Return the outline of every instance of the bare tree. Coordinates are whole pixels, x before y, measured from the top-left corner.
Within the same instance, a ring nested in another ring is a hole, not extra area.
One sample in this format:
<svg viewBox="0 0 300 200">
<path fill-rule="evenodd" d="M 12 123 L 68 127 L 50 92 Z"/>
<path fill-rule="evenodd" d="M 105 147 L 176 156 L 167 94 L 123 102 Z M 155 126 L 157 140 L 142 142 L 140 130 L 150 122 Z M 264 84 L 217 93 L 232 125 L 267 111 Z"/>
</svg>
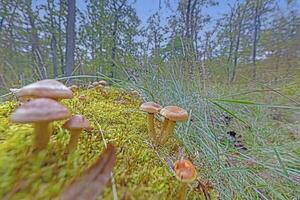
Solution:
<svg viewBox="0 0 300 200">
<path fill-rule="evenodd" d="M 65 73 L 66 71 L 66 76 L 71 76 L 73 72 L 75 60 L 75 39 L 76 35 L 75 30 L 75 19 L 76 11 L 75 0 L 68 0 L 67 22 L 66 35 L 66 58 L 66 68 Z"/>
<path fill-rule="evenodd" d="M 32 0 L 26 0 L 25 5 L 27 16 L 29 20 L 29 23 L 31 27 L 30 31 L 31 39 L 30 37 L 31 43 L 31 47 L 33 59 L 36 63 L 37 65 L 36 70 L 38 73 L 39 79 L 43 79 L 47 78 L 47 76 L 46 71 L 39 44 L 40 44 L 39 40 L 38 33 L 37 29 L 35 25 L 35 18 L 34 14 L 32 10 Z"/>
</svg>

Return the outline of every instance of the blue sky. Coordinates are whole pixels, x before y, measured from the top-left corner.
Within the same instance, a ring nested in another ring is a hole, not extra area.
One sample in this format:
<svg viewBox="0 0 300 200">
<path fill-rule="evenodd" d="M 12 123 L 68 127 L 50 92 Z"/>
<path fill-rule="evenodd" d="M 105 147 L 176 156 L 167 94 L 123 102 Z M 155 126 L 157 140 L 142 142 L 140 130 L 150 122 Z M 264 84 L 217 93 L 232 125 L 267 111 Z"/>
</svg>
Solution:
<svg viewBox="0 0 300 200">
<path fill-rule="evenodd" d="M 160 15 L 165 17 L 171 14 L 171 12 L 166 7 L 164 3 L 164 0 L 161 0 L 161 9 L 159 9 L 159 0 L 137 0 L 136 4 L 134 6 L 136 9 L 138 15 L 144 24 L 147 21 L 148 17 L 158 11 Z M 223 0 L 219 1 L 219 6 L 212 7 L 208 8 L 205 9 L 204 12 L 211 15 L 215 17 L 218 17 L 228 11 L 228 7 L 227 4 L 230 3 L 234 2 L 234 0 Z M 177 5 L 178 5 L 179 0 L 169 0 L 170 4 L 175 11 Z"/>
<path fill-rule="evenodd" d="M 136 3 L 132 5 L 136 10 L 138 16 L 141 20 L 142 21 L 142 25 L 145 25 L 149 17 L 156 12 L 160 12 L 159 13 L 162 17 L 162 23 L 166 23 L 166 22 L 165 18 L 171 14 L 172 14 L 170 10 L 166 8 L 165 3 L 164 5 L 165 0 L 161 0 L 161 8 L 159 10 L 159 2 L 160 0 L 136 0 Z M 219 4 L 218 6 L 204 8 L 203 11 L 205 14 L 209 14 L 211 16 L 215 19 L 220 17 L 222 15 L 227 12 L 228 13 L 229 12 L 229 8 L 228 4 L 232 4 L 237 0 L 218 0 Z M 83 0 L 76 0 L 76 6 L 81 9 L 85 9 L 85 1 Z M 287 0 L 276 0 L 279 3 L 280 9 L 281 7 L 284 11 L 287 7 Z M 171 7 L 175 10 L 177 5 L 180 0 L 168 0 L 170 3 Z M 46 3 L 46 0 L 33 0 L 33 5 L 42 4 Z M 300 10 L 300 0 L 294 0 L 294 8 L 298 6 Z M 129 2 L 133 2 L 133 0 L 129 0 Z M 240 0 L 241 2 L 244 0 Z"/>
</svg>

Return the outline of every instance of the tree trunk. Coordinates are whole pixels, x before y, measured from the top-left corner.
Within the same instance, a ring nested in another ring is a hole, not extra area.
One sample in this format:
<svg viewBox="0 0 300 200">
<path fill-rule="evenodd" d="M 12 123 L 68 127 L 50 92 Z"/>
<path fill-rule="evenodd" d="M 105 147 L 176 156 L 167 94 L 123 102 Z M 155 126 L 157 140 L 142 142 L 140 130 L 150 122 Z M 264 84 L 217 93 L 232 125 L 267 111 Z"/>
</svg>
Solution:
<svg viewBox="0 0 300 200">
<path fill-rule="evenodd" d="M 234 63 L 233 67 L 232 74 L 230 81 L 231 84 L 235 79 L 236 77 L 236 72 L 238 61 L 238 56 L 240 44 L 241 33 L 242 29 L 243 22 L 245 14 L 245 12 L 246 4 L 244 8 L 244 9 L 239 11 L 238 16 L 239 20 L 237 29 L 237 33 L 235 34 L 237 38 L 236 39 L 236 44 L 234 52 Z M 239 15 L 242 14 L 242 16 Z"/>
<path fill-rule="evenodd" d="M 2 17 L 0 21 L 0 32 L 2 30 L 4 19 L 5 21 L 5 17 Z"/>
<path fill-rule="evenodd" d="M 114 8 L 114 16 L 113 29 L 112 33 L 113 43 L 111 56 L 112 62 L 111 77 L 115 76 L 114 75 L 113 71 L 115 67 L 115 60 L 117 48 L 117 39 L 118 23 L 120 16 L 120 12 L 124 5 L 125 5 L 126 1 L 127 0 L 123 0 L 121 4 L 117 7 L 117 3 L 115 2 L 113 6 Z"/>
<path fill-rule="evenodd" d="M 31 0 L 27 0 L 26 3 L 26 10 L 31 28 L 30 35 L 31 33 L 31 44 L 33 60 L 35 60 L 37 64 L 37 70 L 39 75 L 39 79 L 43 79 L 47 78 L 46 73 L 46 71 L 42 57 L 39 45 L 39 39 L 37 31 L 35 26 L 35 22 L 32 10 L 32 2 Z"/>
<path fill-rule="evenodd" d="M 186 35 L 185 35 L 188 39 L 190 36 L 190 19 L 191 5 L 191 1 L 193 0 L 188 0 L 187 6 L 186 17 L 186 22 L 185 27 L 186 25 L 185 29 L 186 27 Z"/>
<path fill-rule="evenodd" d="M 258 32 L 260 27 L 259 26 L 259 17 L 260 19 L 259 10 L 260 0 L 257 0 L 256 2 L 254 15 L 253 22 L 254 31 L 253 36 L 252 54 L 252 58 L 253 70 L 252 79 L 255 80 L 256 78 L 257 69 L 256 62 L 257 45 L 258 39 Z"/>
<path fill-rule="evenodd" d="M 113 30 L 112 34 L 113 40 L 112 52 L 111 57 L 112 61 L 111 76 L 112 78 L 114 75 L 114 71 L 113 71 L 115 67 L 115 59 L 116 55 L 117 43 L 117 31 L 118 21 L 118 17 L 116 13 L 115 20 L 113 26 Z"/>
<path fill-rule="evenodd" d="M 55 30 L 53 14 L 54 6 L 54 1 L 52 0 L 50 3 L 50 0 L 48 0 L 48 7 L 50 14 L 50 24 L 51 29 L 50 31 L 52 36 L 51 37 L 51 52 L 52 56 L 53 72 L 53 78 L 57 78 L 58 76 L 58 67 L 57 54 L 56 50 L 57 42 L 55 34 Z"/>
<path fill-rule="evenodd" d="M 75 31 L 75 10 L 76 12 L 75 0 L 68 0 L 67 22 L 66 35 L 66 52 L 65 56 L 66 64 L 66 68 L 65 73 L 66 71 L 66 76 L 71 76 L 73 72 L 74 66 L 75 60 L 74 62 L 75 50 L 75 36 L 76 38 Z"/>
<path fill-rule="evenodd" d="M 57 59 L 56 48 L 57 44 L 55 35 L 52 35 L 51 42 L 51 49 L 52 55 L 53 71 L 53 77 L 56 78 L 58 77 L 58 63 Z"/>
<path fill-rule="evenodd" d="M 64 61 L 65 63 L 63 49 L 62 47 L 64 46 L 63 42 L 64 43 L 62 34 L 63 32 L 62 27 L 63 19 L 62 21 L 63 15 L 64 14 L 63 11 L 64 4 L 63 6 L 63 1 L 60 1 L 60 5 L 59 8 L 60 6 L 58 21 L 58 40 L 59 46 L 58 44 L 60 59 L 61 72 L 64 76 L 65 74 L 64 66 L 65 67 Z"/>
</svg>

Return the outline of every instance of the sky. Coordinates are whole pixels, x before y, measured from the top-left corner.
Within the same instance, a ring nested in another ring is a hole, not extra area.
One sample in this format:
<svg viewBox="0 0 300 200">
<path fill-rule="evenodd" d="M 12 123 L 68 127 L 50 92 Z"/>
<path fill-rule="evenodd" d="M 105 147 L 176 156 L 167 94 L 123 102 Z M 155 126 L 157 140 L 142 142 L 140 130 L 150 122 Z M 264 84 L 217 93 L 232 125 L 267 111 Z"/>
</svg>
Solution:
<svg viewBox="0 0 300 200">
<path fill-rule="evenodd" d="M 136 4 L 134 6 L 136 9 L 138 15 L 142 21 L 142 23 L 146 23 L 148 17 L 158 11 L 160 15 L 165 17 L 171 14 L 171 12 L 166 7 L 164 3 L 164 0 L 161 0 L 161 5 L 161 9 L 159 9 L 159 2 L 160 0 L 137 0 Z M 214 7 L 208 8 L 204 10 L 206 14 L 209 14 L 215 17 L 217 17 L 223 14 L 227 11 L 229 10 L 229 8 L 226 4 L 234 2 L 234 0 L 221 0 L 220 2 L 219 0 L 219 5 Z M 176 6 L 178 5 L 179 0 L 169 0 L 170 3 L 172 7 L 172 9 L 176 10 Z"/>
<path fill-rule="evenodd" d="M 149 17 L 155 13 L 158 12 L 162 18 L 162 22 L 163 24 L 167 23 L 166 17 L 172 14 L 170 10 L 167 7 L 166 9 L 165 0 L 140 0 L 136 0 L 136 3 L 132 5 L 136 10 L 138 16 L 141 20 L 141 26 L 145 26 Z M 203 11 L 205 14 L 209 14 L 213 19 L 216 19 L 220 17 L 225 13 L 228 13 L 230 9 L 229 4 L 233 5 L 232 4 L 237 0 L 218 0 L 219 4 L 218 6 L 208 7 L 209 8 L 204 8 Z M 76 0 L 76 6 L 81 9 L 86 9 L 85 0 Z M 287 3 L 285 3 L 289 0 L 276 0 L 278 3 L 280 8 L 284 10 L 287 8 Z M 173 10 L 176 10 L 176 6 L 178 5 L 179 0 L 168 0 Z M 42 4 L 46 3 L 47 0 L 33 0 L 33 6 L 35 5 Z M 294 0 L 294 4 L 296 4 L 292 7 L 299 7 L 299 11 L 300 9 L 300 0 Z M 159 6 L 159 2 L 161 1 L 161 9 Z M 129 0 L 129 2 L 133 2 L 135 0 Z M 241 2 L 244 0 L 240 0 Z"/>
<path fill-rule="evenodd" d="M 142 25 L 146 25 L 147 21 L 149 17 L 157 12 L 159 12 L 160 16 L 162 16 L 162 23 L 166 22 L 165 18 L 170 15 L 172 11 L 169 10 L 166 6 L 164 2 L 165 0 L 136 0 L 136 3 L 132 5 L 136 10 L 137 14 L 140 19 L 142 23 Z M 219 5 L 214 7 L 204 9 L 204 12 L 216 18 L 229 11 L 228 3 L 229 4 L 230 4 L 236 0 L 219 0 Z M 168 0 L 173 10 L 176 10 L 179 0 Z M 80 8 L 85 8 L 85 2 L 82 0 L 77 0 L 76 5 Z M 160 9 L 159 2 L 161 1 L 161 7 Z M 129 0 L 129 2 L 133 2 L 133 0 Z M 39 1 L 46 1 L 44 0 L 36 0 Z"/>
</svg>

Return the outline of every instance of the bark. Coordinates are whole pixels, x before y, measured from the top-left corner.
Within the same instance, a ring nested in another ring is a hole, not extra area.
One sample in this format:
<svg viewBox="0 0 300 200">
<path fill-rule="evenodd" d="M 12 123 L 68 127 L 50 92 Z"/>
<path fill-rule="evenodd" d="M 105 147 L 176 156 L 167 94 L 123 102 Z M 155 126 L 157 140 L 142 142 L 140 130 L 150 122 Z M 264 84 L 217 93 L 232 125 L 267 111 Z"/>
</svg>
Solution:
<svg viewBox="0 0 300 200">
<path fill-rule="evenodd" d="M 66 71 L 66 76 L 71 76 L 73 72 L 75 60 L 74 55 L 75 57 L 75 36 L 76 38 L 75 31 L 75 14 L 76 10 L 75 5 L 75 0 L 68 0 L 68 10 L 67 19 L 66 38 L 66 52 L 65 56 L 66 64 L 66 68 L 65 73 Z"/>
</svg>

